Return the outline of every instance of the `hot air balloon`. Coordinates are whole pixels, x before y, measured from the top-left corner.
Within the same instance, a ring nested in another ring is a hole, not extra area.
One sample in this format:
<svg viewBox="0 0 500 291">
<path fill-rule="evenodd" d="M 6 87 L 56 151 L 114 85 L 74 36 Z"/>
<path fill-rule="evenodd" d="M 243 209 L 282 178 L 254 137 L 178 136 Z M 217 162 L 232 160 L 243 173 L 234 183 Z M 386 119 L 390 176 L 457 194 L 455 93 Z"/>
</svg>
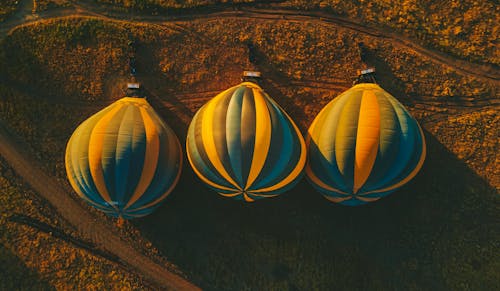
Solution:
<svg viewBox="0 0 500 291">
<path fill-rule="evenodd" d="M 250 202 L 263 198 L 276 196 L 292 187 L 300 178 L 306 159 L 305 143 L 299 130 L 287 113 L 254 82 L 244 82 L 219 94 L 203 106 L 195 115 L 188 129 L 186 146 L 188 159 L 194 171 L 201 180 L 221 195 Z"/>
<path fill-rule="evenodd" d="M 67 145 L 65 161 L 68 179 L 78 195 L 91 205 L 109 215 L 128 219 L 147 215 L 157 208 L 160 204 L 174 188 L 179 178 L 182 165 L 182 149 L 176 136 L 169 126 L 161 119 L 150 105 L 144 98 L 130 97 L 125 97 L 105 108 L 80 124 L 71 137 Z"/>
<path fill-rule="evenodd" d="M 373 83 L 362 83 L 354 86 L 337 97 L 324 107 L 315 119 L 309 129 L 306 141 L 308 148 L 308 163 L 306 167 L 306 174 L 311 184 L 329 200 L 346 205 L 355 206 L 375 201 L 401 187 L 412 179 L 422 167 L 426 154 L 425 142 L 423 132 L 416 120 L 412 117 L 402 104 L 378 85 Z"/>
</svg>

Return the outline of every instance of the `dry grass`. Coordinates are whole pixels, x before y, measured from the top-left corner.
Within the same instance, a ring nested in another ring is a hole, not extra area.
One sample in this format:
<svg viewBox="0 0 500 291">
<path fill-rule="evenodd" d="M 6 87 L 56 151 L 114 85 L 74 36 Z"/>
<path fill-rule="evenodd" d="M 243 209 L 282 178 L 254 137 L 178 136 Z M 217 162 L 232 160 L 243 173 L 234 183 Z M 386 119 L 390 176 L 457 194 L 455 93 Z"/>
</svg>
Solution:
<svg viewBox="0 0 500 291">
<path fill-rule="evenodd" d="M 48 290 L 54 288 L 58 290 L 77 289 L 94 289 L 119 290 L 142 289 L 146 288 L 141 279 L 127 271 L 119 268 L 105 259 L 92 254 L 60 239 L 27 226 L 11 222 L 8 217 L 15 213 L 20 213 L 54 226 L 71 235 L 75 235 L 67 223 L 58 216 L 51 206 L 42 200 L 17 177 L 4 161 L 0 160 L 0 213 L 0 262 L 2 262 L 3 269 L 0 275 L 0 289 L 5 290 Z"/>
<path fill-rule="evenodd" d="M 208 6 L 219 4 L 252 3 L 250 2 L 255 2 L 255 0 L 193 0 L 180 1 L 172 0 L 159 0 L 155 1 L 147 0 L 146 1 L 142 0 L 96 0 L 96 2 L 103 4 L 107 4 L 114 5 L 117 7 L 122 7 L 127 9 L 140 10 L 147 10 L 170 9 L 175 9 L 190 8 Z"/>
<path fill-rule="evenodd" d="M 48 10 L 53 8 L 57 8 L 66 7 L 70 5 L 70 1 L 68 0 L 34 0 L 34 6 L 33 10 L 36 12 L 40 12 Z"/>
<path fill-rule="evenodd" d="M 11 14 L 16 10 L 17 5 L 19 1 L 17 0 L 0 0 L 0 23 L 3 21 Z"/>
<path fill-rule="evenodd" d="M 340 28 L 278 21 L 220 20 L 196 21 L 179 25 L 140 25 L 71 18 L 18 29 L 0 46 L 0 74 L 6 81 L 1 87 L 0 111 L 2 118 L 28 142 L 54 175 L 64 178 L 63 155 L 66 140 L 79 122 L 108 103 L 123 96 L 120 89 L 127 78 L 127 40 L 136 38 L 139 79 L 149 91 L 151 102 L 183 139 L 188 122 L 196 110 L 219 91 L 238 83 L 241 71 L 252 67 L 247 58 L 247 42 L 255 44 L 259 62 L 254 68 L 264 72 L 263 88 L 283 106 L 304 131 L 318 111 L 336 95 L 349 86 L 356 69 L 362 65 L 357 54 L 356 43 L 362 41 L 368 45 L 368 60 L 377 68 L 381 85 L 398 98 L 416 115 L 427 130 L 429 156 L 423 171 L 410 185 L 387 199 L 364 208 L 350 209 L 327 203 L 304 182 L 282 197 L 261 204 L 243 205 L 221 198 L 198 183 L 189 169 L 185 169 L 180 183 L 164 205 L 149 217 L 136 221 L 128 230 L 149 239 L 168 260 L 176 264 L 201 286 L 208 290 L 251 289 L 326 289 L 334 285 L 341 289 L 498 289 L 498 234 L 493 231 L 498 225 L 497 199 L 498 175 L 496 171 L 498 144 L 495 140 L 497 87 L 478 79 L 463 76 L 416 54 L 371 37 Z M 53 248 L 47 245 L 44 235 L 34 233 L 33 238 L 40 241 L 42 257 L 49 256 Z M 82 276 L 112 276 L 105 266 Z M 19 246 L 10 248 L 22 252 L 27 243 L 20 238 Z M 54 280 L 58 274 L 43 273 L 46 280 Z M 83 262 L 76 260 L 62 264 L 77 266 Z M 91 283 L 82 279 L 82 288 Z"/>
<path fill-rule="evenodd" d="M 72 100 L 85 98 L 89 100 L 96 100 L 103 97 L 107 79 L 111 81 L 115 76 L 125 73 L 124 51 L 127 37 L 123 29 L 107 26 L 108 34 L 103 34 L 104 28 L 101 22 L 92 20 L 84 22 L 71 20 L 58 22 L 53 25 L 38 25 L 20 28 L 5 42 L 3 51 L 5 66 L 4 73 L 19 84 L 31 83 L 33 88 Z M 119 46 L 111 46 L 112 43 Z"/>
<path fill-rule="evenodd" d="M 500 31 L 500 26 L 497 20 L 500 12 L 497 3 L 492 0 L 479 1 L 469 0 L 464 1 L 454 0 L 429 1 L 421 0 L 391 0 L 387 1 L 373 0 L 340 1 L 336 0 L 287 0 L 273 6 L 297 9 L 303 9 L 322 10 L 358 20 L 367 25 L 373 25 L 391 31 L 396 31 L 422 41 L 428 46 L 436 48 L 444 52 L 475 62 L 500 65 L 500 52 L 496 44 Z M 124 8 L 147 12 L 161 13 L 173 9 L 213 7 L 222 4 L 252 3 L 260 1 L 214 1 L 210 0 L 188 1 L 119 0 L 115 1 L 107 0 L 99 0 L 96 2 L 110 4 L 117 8 Z"/>
<path fill-rule="evenodd" d="M 464 1 L 454 0 L 429 1 L 419 0 L 391 0 L 387 1 L 375 0 L 358 0 L 354 1 L 320 0 L 309 1 L 301 0 L 289 0 L 290 6 L 305 9 L 326 9 L 336 14 L 340 14 L 360 20 L 365 23 L 382 27 L 386 27 L 406 34 L 423 41 L 429 46 L 437 48 L 446 52 L 473 61 L 500 64 L 500 52 L 496 44 L 500 31 L 500 25 L 497 20 L 500 12 L 497 2 L 489 0 L 481 1 L 468 0 Z"/>
<path fill-rule="evenodd" d="M 498 88 L 487 82 L 464 76 L 415 53 L 394 46 L 390 43 L 344 29 L 282 21 L 226 20 L 197 21 L 180 25 L 149 26 L 143 25 L 137 26 L 91 19 L 82 21 L 74 17 L 59 21 L 50 21 L 43 25 L 23 27 L 7 38 L 0 52 L 2 71 L 12 86 L 29 95 L 60 101 L 70 108 L 74 106 L 90 106 L 89 112 L 93 112 L 122 96 L 124 82 L 127 78 L 127 41 L 136 38 L 138 45 L 138 68 L 141 80 L 167 107 L 166 118 L 174 124 L 181 138 L 190 118 L 201 105 L 218 92 L 237 83 L 242 70 L 255 67 L 263 72 L 266 90 L 295 118 L 303 130 L 307 128 L 317 112 L 337 94 L 348 88 L 356 69 L 363 66 L 357 52 L 357 43 L 362 40 L 367 46 L 368 63 L 377 68 L 381 85 L 407 105 L 422 120 L 424 127 L 428 119 L 430 131 L 438 116 L 443 122 L 479 106 L 495 106 Z M 483 157 L 493 154 L 485 148 L 486 154 L 465 160 L 475 171 L 493 183 L 495 160 L 488 160 L 486 168 L 482 163 Z M 60 125 L 51 115 L 42 118 L 53 123 L 48 128 L 65 127 L 58 136 L 61 150 L 64 139 L 85 115 L 76 113 L 74 121 Z M 471 148 L 458 141 L 463 137 L 443 128 L 439 136 L 452 152 L 459 152 L 458 145 Z M 248 42 L 254 44 L 260 63 L 254 66 L 248 62 Z M 49 131 L 28 129 L 34 121 L 26 124 L 26 136 Z M 45 158 L 55 153 L 49 138 Z M 69 111 L 47 105 L 44 110 Z M 30 116 L 41 118 L 38 114 L 16 116 L 20 119 Z M 12 117 L 21 109 L 10 108 Z M 56 164 L 62 164 L 61 157 Z"/>
<path fill-rule="evenodd" d="M 465 161 L 474 169 L 478 169 L 490 183 L 498 188 L 500 184 L 500 170 L 498 166 L 500 163 L 500 148 L 498 134 L 498 128 L 500 128 L 500 118 L 498 114 L 498 109 L 487 108 L 450 116 L 433 126 L 430 130 L 441 142 L 451 149 L 458 158 Z"/>
</svg>

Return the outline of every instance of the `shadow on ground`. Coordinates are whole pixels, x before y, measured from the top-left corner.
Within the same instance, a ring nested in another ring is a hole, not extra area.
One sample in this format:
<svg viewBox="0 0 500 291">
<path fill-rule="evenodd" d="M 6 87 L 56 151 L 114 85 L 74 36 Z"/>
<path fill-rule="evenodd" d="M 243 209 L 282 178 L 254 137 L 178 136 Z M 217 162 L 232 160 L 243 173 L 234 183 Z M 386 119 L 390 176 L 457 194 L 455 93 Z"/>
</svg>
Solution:
<svg viewBox="0 0 500 291">
<path fill-rule="evenodd" d="M 0 290 L 56 290 L 49 283 L 41 279 L 37 273 L 29 268 L 14 254 L 3 245 L 0 243 Z"/>
<path fill-rule="evenodd" d="M 207 290 L 279 289 L 298 290 L 329 289 L 333 286 L 344 290 L 367 289 L 454 289 L 492 290 L 498 287 L 499 281 L 493 270 L 498 269 L 498 211 L 499 201 L 497 192 L 448 151 L 430 134 L 426 133 L 428 156 L 422 172 L 401 190 L 375 203 L 355 208 L 336 205 L 325 200 L 304 180 L 291 191 L 276 198 L 246 204 L 221 197 L 204 187 L 189 167 L 185 167 L 180 183 L 163 206 L 150 216 L 134 222 L 164 255 L 183 270 L 196 284 Z"/>
<path fill-rule="evenodd" d="M 277 198 L 247 204 L 222 197 L 205 187 L 195 176 L 186 162 L 180 182 L 165 204 L 151 215 L 133 222 L 154 244 L 168 260 L 178 265 L 192 281 L 207 290 L 360 290 L 442 290 L 500 290 L 499 225 L 499 194 L 453 155 L 430 134 L 426 133 L 429 154 L 423 169 L 418 176 L 401 190 L 378 202 L 355 208 L 334 204 L 324 199 L 304 180 L 293 189 Z M 140 80 L 154 93 L 149 91 L 153 105 L 183 140 L 192 112 L 180 100 L 157 88 L 175 88 L 176 84 L 160 73 L 152 50 L 138 48 L 139 71 L 155 77 L 154 83 L 152 79 Z M 28 84 L 45 70 L 42 63 L 28 50 L 18 53 L 9 43 L 5 48 L 8 53 L 4 59 L 10 70 L 4 71 L 0 77 L 6 80 L 20 80 L 22 84 Z M 257 57 L 263 58 L 257 66 L 268 77 L 262 87 L 297 120 L 303 116 L 303 110 L 297 100 L 287 99 L 276 84 L 287 84 L 291 78 L 275 69 L 269 58 L 257 50 Z M 45 284 L 25 267 L 0 245 L 0 289 L 15 289 L 24 284 L 45 288 Z M 386 75 L 380 75 L 379 83 L 396 97 L 408 100 L 390 69 L 375 52 L 367 52 L 374 66 Z M 11 288 L 1 288 L 5 278 L 21 285 Z M 5 270 L 6 261 L 20 267 Z"/>
<path fill-rule="evenodd" d="M 426 289 L 431 290 L 452 289 L 492 290 L 499 288 L 500 281 L 494 271 L 498 269 L 500 260 L 497 251 L 499 247 L 498 214 L 499 201 L 497 192 L 446 149 L 435 137 L 426 132 L 428 156 L 422 172 L 401 190 L 375 203 L 355 208 L 334 204 L 323 198 L 304 180 L 293 189 L 277 198 L 246 204 L 222 197 L 206 188 L 193 173 L 187 162 L 179 184 L 163 206 L 150 216 L 134 222 L 170 262 L 179 266 L 193 282 L 208 290 L 332 290 L 361 290 Z M 303 112 L 294 100 L 287 99 L 275 84 L 288 83 L 290 78 L 272 68 L 264 54 L 255 49 L 255 55 L 260 61 L 255 67 L 266 75 L 261 86 L 299 121 Z M 394 79 L 384 62 L 372 52 L 367 52 L 371 64 L 384 73 L 379 79 L 380 84 L 407 103 L 409 99 L 396 83 L 388 81 Z"/>
</svg>

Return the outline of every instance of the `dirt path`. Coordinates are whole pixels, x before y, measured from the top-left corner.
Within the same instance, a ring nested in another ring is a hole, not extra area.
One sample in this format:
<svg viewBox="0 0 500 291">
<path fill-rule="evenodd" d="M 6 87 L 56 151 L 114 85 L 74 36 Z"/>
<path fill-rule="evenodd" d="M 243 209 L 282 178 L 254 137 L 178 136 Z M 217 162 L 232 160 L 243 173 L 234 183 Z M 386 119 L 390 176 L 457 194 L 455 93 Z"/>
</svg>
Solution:
<svg viewBox="0 0 500 291">
<path fill-rule="evenodd" d="M 75 227 L 81 235 L 103 250 L 118 257 L 124 264 L 145 277 L 149 281 L 161 287 L 176 290 L 199 290 L 198 287 L 177 275 L 170 272 L 164 267 L 154 262 L 121 239 L 116 233 L 95 217 L 69 194 L 54 177 L 49 176 L 45 173 L 37 160 L 16 137 L 12 135 L 0 121 L 0 153 L 14 170 L 40 195 L 55 207 L 58 212 L 71 224 Z"/>
<path fill-rule="evenodd" d="M 383 30 L 366 26 L 359 23 L 351 19 L 335 16 L 322 12 L 300 12 L 292 10 L 249 9 L 243 12 L 250 17 L 254 18 L 269 19 L 286 19 L 286 21 L 305 21 L 317 23 L 331 24 L 362 33 L 367 34 L 373 37 L 384 39 L 392 43 L 393 45 L 406 48 L 430 59 L 437 63 L 444 65 L 455 70 L 460 73 L 495 82 L 497 85 L 500 84 L 500 70 L 492 66 L 475 64 L 449 56 L 437 51 L 422 47 L 414 40 L 391 31 Z"/>
<path fill-rule="evenodd" d="M 14 29 L 28 25 L 33 25 L 45 20 L 71 16 L 91 17 L 115 21 L 142 22 L 160 24 L 181 24 L 191 20 L 200 19 L 232 18 L 243 19 L 260 19 L 264 21 L 285 21 L 308 22 L 336 26 L 387 40 L 395 45 L 410 50 L 457 71 L 458 73 L 475 77 L 496 84 L 500 84 L 500 70 L 492 66 L 473 64 L 421 46 L 407 37 L 391 32 L 365 26 L 346 18 L 339 17 L 320 12 L 302 12 L 294 10 L 251 8 L 246 7 L 236 11 L 226 9 L 214 10 L 204 13 L 195 13 L 172 16 L 134 16 L 124 13 L 108 13 L 96 5 L 85 3 L 77 3 L 72 7 L 55 9 L 32 15 L 33 0 L 21 0 L 20 9 L 0 25 L 0 41 Z M 118 257 L 121 261 L 132 269 L 158 285 L 166 288 L 178 290 L 195 290 L 199 287 L 170 272 L 133 248 L 77 202 L 74 197 L 53 177 L 48 176 L 42 169 L 37 160 L 22 144 L 14 135 L 7 130 L 0 119 L 0 153 L 19 175 L 32 186 L 34 190 L 51 203 L 63 217 L 77 229 L 81 235 L 105 251 Z M 301 81 L 298 86 L 325 86 L 326 82 L 314 81 Z M 329 86 L 343 87 L 343 84 L 329 84 Z"/>
<path fill-rule="evenodd" d="M 32 228 L 38 231 L 46 233 L 55 238 L 57 238 L 67 243 L 71 244 L 75 247 L 82 249 L 91 253 L 94 255 L 99 256 L 122 266 L 122 263 L 119 258 L 109 253 L 103 251 L 91 243 L 84 241 L 80 239 L 67 234 L 64 230 L 54 227 L 35 218 L 23 214 L 15 213 L 9 216 L 8 221 L 18 224 L 27 226 Z M 129 271 L 127 267 L 126 271 Z"/>
<path fill-rule="evenodd" d="M 116 12 L 107 12 L 97 5 L 88 3 L 74 3 L 74 7 L 50 10 L 33 16 L 27 8 L 19 10 L 14 17 L 10 18 L 1 25 L 0 32 L 0 39 L 11 30 L 20 26 L 33 24 L 43 20 L 58 18 L 68 16 L 86 16 L 118 21 L 146 23 L 162 23 L 179 24 L 187 21 L 199 19 L 233 18 L 244 19 L 259 19 L 264 20 L 306 22 L 337 26 L 354 31 L 367 34 L 373 37 L 384 39 L 396 46 L 405 48 L 454 70 L 459 74 L 471 76 L 500 85 L 500 69 L 493 66 L 471 63 L 419 45 L 416 41 L 394 32 L 366 26 L 354 20 L 329 14 L 324 12 L 312 11 L 303 12 L 295 10 L 279 9 L 255 8 L 243 7 L 238 10 L 214 9 L 204 13 L 187 13 L 180 15 L 174 15 L 140 16 Z M 32 0 L 22 0 L 22 4 Z"/>
</svg>

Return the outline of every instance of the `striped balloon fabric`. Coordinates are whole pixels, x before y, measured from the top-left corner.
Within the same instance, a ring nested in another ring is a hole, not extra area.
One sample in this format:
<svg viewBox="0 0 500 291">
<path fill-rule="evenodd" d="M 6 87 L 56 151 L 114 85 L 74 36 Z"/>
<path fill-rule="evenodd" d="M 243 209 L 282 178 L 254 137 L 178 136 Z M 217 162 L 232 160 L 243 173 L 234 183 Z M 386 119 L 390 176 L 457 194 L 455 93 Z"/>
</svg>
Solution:
<svg viewBox="0 0 500 291">
<path fill-rule="evenodd" d="M 291 188 L 300 178 L 306 159 L 305 143 L 299 130 L 295 124 L 282 108 L 263 91 L 257 84 L 250 82 L 244 82 L 219 94 L 202 107 L 195 115 L 188 130 L 186 147 L 188 158 L 193 169 L 200 179 L 213 189 L 222 195 L 250 202 L 266 197 L 273 197 Z"/>
<path fill-rule="evenodd" d="M 67 175 L 72 186 L 81 198 L 96 208 L 110 215 L 127 219 L 144 216 L 152 212 L 167 196 L 174 188 L 179 178 L 182 165 L 182 150 L 178 139 L 174 133 L 162 120 L 144 98 L 137 98 L 125 97 L 112 104 L 83 122 L 75 131 L 67 144 L 65 161 L 66 165 Z"/>
<path fill-rule="evenodd" d="M 402 104 L 376 84 L 358 84 L 340 95 L 328 104 L 318 115 L 310 127 L 306 141 L 308 147 L 309 159 L 306 168 L 307 175 L 311 183 L 328 199 L 335 202 L 353 206 L 375 201 L 399 188 L 408 182 L 415 176 L 422 166 L 426 155 L 426 148 L 423 132 L 416 120 L 412 117 Z"/>
</svg>

